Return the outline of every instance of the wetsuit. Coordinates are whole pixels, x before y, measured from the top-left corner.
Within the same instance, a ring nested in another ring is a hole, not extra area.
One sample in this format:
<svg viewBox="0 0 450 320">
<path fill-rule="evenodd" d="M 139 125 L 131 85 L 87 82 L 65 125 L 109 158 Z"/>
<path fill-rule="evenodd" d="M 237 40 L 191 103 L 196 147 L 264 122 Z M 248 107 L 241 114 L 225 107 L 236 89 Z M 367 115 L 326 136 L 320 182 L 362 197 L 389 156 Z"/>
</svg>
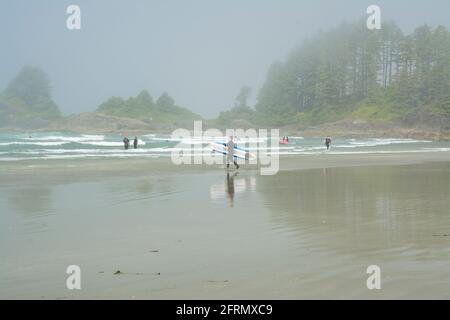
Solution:
<svg viewBox="0 0 450 320">
<path fill-rule="evenodd" d="M 227 168 L 229 168 L 230 161 L 231 162 L 233 162 L 236 167 L 236 169 L 239 169 L 239 166 L 234 158 L 234 151 L 235 145 L 233 141 L 231 139 L 227 144 L 227 148 L 228 152 L 227 157 Z"/>
</svg>

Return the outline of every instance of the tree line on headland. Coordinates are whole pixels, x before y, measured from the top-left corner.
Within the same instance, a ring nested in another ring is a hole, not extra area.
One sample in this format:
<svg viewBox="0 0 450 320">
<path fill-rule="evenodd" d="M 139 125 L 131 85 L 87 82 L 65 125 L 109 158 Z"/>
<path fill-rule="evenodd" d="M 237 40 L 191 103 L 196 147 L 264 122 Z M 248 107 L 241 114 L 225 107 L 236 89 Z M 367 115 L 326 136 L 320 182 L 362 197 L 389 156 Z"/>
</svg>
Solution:
<svg viewBox="0 0 450 320">
<path fill-rule="evenodd" d="M 237 96 L 235 104 L 230 110 L 223 112 L 215 119 L 206 121 L 210 126 L 229 127 L 289 127 L 294 130 L 300 130 L 329 123 L 352 123 L 388 124 L 401 127 L 424 125 L 442 130 L 450 130 L 450 32 L 443 26 L 434 28 L 424 25 L 417 28 L 410 34 L 406 34 L 393 22 L 384 23 L 381 30 L 368 30 L 363 20 L 352 24 L 344 23 L 334 29 L 320 33 L 304 42 L 290 53 L 284 62 L 277 61 L 270 66 L 265 82 L 257 96 L 257 102 L 253 108 L 247 104 L 252 89 L 244 85 Z M 25 67 L 0 96 L 0 127 L 34 123 L 36 127 L 61 119 L 61 113 L 51 97 L 49 80 L 45 72 L 37 68 Z M 185 108 L 177 106 L 169 94 L 164 93 L 155 101 L 145 89 L 135 97 L 127 98 L 111 97 L 97 108 L 94 114 L 122 118 L 137 119 L 145 124 L 160 123 L 160 128 L 186 125 L 201 117 Z"/>
<path fill-rule="evenodd" d="M 12 80 L 4 91 L 0 96 L 0 111 L 2 116 L 0 119 L 0 126 L 40 128 L 53 122 L 61 121 L 63 118 L 59 109 L 51 97 L 51 86 L 47 74 L 42 70 L 38 68 L 29 66 L 25 66 L 16 77 Z M 97 107 L 95 113 L 113 116 L 114 119 L 121 118 L 125 118 L 138 119 L 145 123 L 157 122 L 160 126 L 169 125 L 177 125 L 186 124 L 200 118 L 201 117 L 185 108 L 180 107 L 176 105 L 173 99 L 168 93 L 163 93 L 155 102 L 147 90 L 143 90 L 135 97 L 129 97 L 127 100 L 119 97 L 112 97 Z"/>
<path fill-rule="evenodd" d="M 426 25 L 419 27 L 411 34 L 405 35 L 394 22 L 384 23 L 382 30 L 368 30 L 361 21 L 353 24 L 342 24 L 338 27 L 308 40 L 290 53 L 285 62 L 274 62 L 269 69 L 266 81 L 259 93 L 256 106 L 254 110 L 240 106 L 220 116 L 224 121 L 234 118 L 232 113 L 244 115 L 246 120 L 263 125 L 283 126 L 289 124 L 295 124 L 301 127 L 313 126 L 349 118 L 378 123 L 394 123 L 400 125 L 412 125 L 426 120 L 431 125 L 450 126 L 450 32 L 442 26 L 433 29 Z"/>
</svg>

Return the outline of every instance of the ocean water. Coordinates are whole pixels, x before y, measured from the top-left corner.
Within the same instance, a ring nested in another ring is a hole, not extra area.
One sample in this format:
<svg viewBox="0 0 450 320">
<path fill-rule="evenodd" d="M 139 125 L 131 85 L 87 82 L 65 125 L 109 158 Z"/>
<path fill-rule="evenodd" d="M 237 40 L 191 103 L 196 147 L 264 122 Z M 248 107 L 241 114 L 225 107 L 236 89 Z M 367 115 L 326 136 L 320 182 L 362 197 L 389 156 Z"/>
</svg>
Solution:
<svg viewBox="0 0 450 320">
<path fill-rule="evenodd" d="M 148 157 L 169 157 L 173 151 L 182 150 L 189 153 L 196 153 L 203 149 L 207 151 L 212 149 L 210 144 L 219 139 L 212 137 L 201 139 L 173 139 L 170 135 L 150 134 L 139 136 L 139 145 L 137 149 L 132 149 L 132 141 L 135 137 L 129 137 L 131 141 L 131 147 L 128 151 L 124 149 L 121 135 L 102 135 L 80 134 L 61 132 L 46 132 L 29 134 L 25 133 L 0 133 L 0 161 L 40 160 L 53 159 L 73 159 L 92 158 L 96 159 L 109 158 Z M 333 139 L 332 149 L 326 152 L 322 137 L 313 138 L 291 137 L 289 145 L 277 145 L 276 148 L 267 147 L 265 139 L 261 138 L 254 140 L 236 137 L 237 145 L 254 153 L 262 151 L 283 155 L 306 154 L 319 154 L 327 152 L 331 154 L 405 153 L 426 152 L 441 152 L 450 151 L 450 142 L 434 142 L 421 140 L 407 139 Z M 261 143 L 256 147 L 255 142 Z"/>
</svg>

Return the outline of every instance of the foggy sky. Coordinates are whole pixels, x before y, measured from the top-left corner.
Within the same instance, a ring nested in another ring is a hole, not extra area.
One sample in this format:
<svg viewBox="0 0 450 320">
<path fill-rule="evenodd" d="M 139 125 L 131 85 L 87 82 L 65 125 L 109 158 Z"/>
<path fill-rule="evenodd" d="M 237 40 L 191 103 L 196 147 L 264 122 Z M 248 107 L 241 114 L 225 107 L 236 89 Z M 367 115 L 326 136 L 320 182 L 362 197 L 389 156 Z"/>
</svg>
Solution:
<svg viewBox="0 0 450 320">
<path fill-rule="evenodd" d="M 450 26 L 450 0 L 408 0 L 369 1 L 363 0 L 177 0 L 70 0 L 0 0 L 0 88 L 1 92 L 24 65 L 39 66 L 48 73 L 52 83 L 54 99 L 64 114 L 92 111 L 110 96 L 134 97 L 141 89 L 147 89 L 155 99 L 165 90 L 172 95 L 178 105 L 188 108 L 206 117 L 216 116 L 218 112 L 231 108 L 241 86 L 247 85 L 253 88 L 251 103 L 253 104 L 271 63 L 285 58 L 289 52 L 306 38 L 333 27 L 344 21 L 352 22 L 364 17 L 367 5 L 376 4 L 381 7 L 382 20 L 395 20 L 405 32 L 410 32 L 416 27 L 423 24 Z M 81 7 L 82 30 L 73 31 L 66 29 L 66 7 L 74 3 Z"/>
</svg>

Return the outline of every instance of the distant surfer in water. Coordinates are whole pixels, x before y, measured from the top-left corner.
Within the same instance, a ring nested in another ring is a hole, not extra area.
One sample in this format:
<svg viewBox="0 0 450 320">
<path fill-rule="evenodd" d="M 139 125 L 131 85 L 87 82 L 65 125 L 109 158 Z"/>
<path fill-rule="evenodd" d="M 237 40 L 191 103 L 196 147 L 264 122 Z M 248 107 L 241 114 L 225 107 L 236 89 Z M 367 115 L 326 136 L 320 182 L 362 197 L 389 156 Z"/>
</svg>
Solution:
<svg viewBox="0 0 450 320">
<path fill-rule="evenodd" d="M 129 147 L 129 139 L 126 137 L 124 137 L 123 141 L 124 143 L 124 147 L 126 151 Z"/>
<path fill-rule="evenodd" d="M 136 136 L 133 142 L 134 149 L 137 149 L 138 145 L 138 139 Z"/>
<path fill-rule="evenodd" d="M 229 168 L 230 162 L 233 162 L 236 167 L 236 169 L 239 169 L 239 166 L 234 158 L 234 154 L 235 144 L 231 135 L 230 137 L 230 139 L 227 144 L 227 148 L 228 152 L 227 157 L 227 168 Z"/>
<path fill-rule="evenodd" d="M 330 137 L 326 137 L 325 141 L 325 145 L 327 149 L 328 151 L 331 145 L 331 139 Z"/>
</svg>

